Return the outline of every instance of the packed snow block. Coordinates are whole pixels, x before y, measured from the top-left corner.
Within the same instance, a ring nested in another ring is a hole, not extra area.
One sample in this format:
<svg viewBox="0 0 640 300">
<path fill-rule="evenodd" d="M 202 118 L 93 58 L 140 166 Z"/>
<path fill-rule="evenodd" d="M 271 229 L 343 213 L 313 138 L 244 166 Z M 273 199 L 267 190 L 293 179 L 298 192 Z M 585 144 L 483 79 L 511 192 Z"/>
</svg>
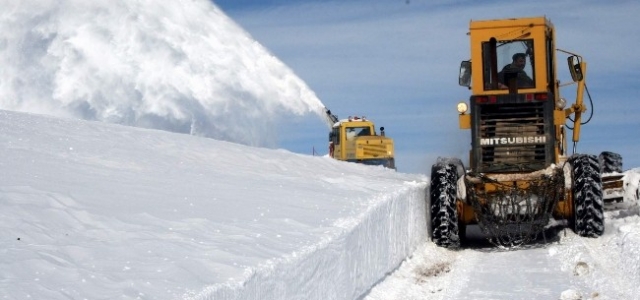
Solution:
<svg viewBox="0 0 640 300">
<path fill-rule="evenodd" d="M 236 300 L 241 299 L 306 299 L 310 300 L 345 299 L 357 299 L 361 297 L 385 276 L 391 272 L 427 238 L 425 198 L 427 190 L 426 183 L 407 183 L 404 189 L 388 194 L 381 194 L 379 199 L 372 199 L 375 204 L 365 208 L 357 217 L 339 220 L 334 223 L 333 235 L 327 235 L 315 245 L 301 248 L 284 257 L 270 261 L 252 270 L 245 281 L 237 284 L 219 284 L 208 288 L 192 299 Z"/>
<path fill-rule="evenodd" d="M 617 244 L 619 245 L 620 256 L 622 260 L 621 264 L 623 276 L 629 278 L 629 282 L 640 282 L 640 225 L 636 224 L 622 225 L 618 230 L 623 233 L 622 237 L 618 236 L 619 240 Z M 635 208 L 629 210 L 630 214 L 640 215 L 640 210 L 638 206 L 633 207 Z"/>
</svg>

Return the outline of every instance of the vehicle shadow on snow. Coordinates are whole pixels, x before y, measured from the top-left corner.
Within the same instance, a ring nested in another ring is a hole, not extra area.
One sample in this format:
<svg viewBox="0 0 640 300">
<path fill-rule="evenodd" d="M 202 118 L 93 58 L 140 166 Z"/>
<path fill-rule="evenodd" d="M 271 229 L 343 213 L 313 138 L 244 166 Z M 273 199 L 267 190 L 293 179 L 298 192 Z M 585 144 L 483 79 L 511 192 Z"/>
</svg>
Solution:
<svg viewBox="0 0 640 300">
<path fill-rule="evenodd" d="M 522 245 L 511 247 L 498 246 L 490 241 L 490 236 L 482 232 L 478 225 L 469 225 L 467 226 L 465 238 L 462 239 L 461 244 L 461 248 L 474 250 L 484 252 L 491 252 L 506 251 L 521 250 L 546 247 L 552 244 L 560 242 L 561 236 L 565 230 L 570 230 L 564 225 L 559 224 L 547 227 L 544 231 L 534 238 L 528 243 Z"/>
</svg>

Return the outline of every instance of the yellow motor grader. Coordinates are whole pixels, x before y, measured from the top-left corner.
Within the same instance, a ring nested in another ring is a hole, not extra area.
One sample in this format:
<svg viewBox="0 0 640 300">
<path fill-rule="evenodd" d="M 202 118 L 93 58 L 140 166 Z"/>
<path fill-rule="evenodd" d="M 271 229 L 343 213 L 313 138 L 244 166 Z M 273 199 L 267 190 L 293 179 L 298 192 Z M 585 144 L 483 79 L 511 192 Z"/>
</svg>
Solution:
<svg viewBox="0 0 640 300">
<path fill-rule="evenodd" d="M 545 17 L 533 17 L 471 21 L 469 29 L 471 59 L 461 63 L 458 83 L 471 91 L 470 101 L 458 103 L 460 129 L 471 130 L 471 144 L 468 168 L 463 167 L 461 158 L 439 158 L 431 169 L 430 205 L 431 237 L 437 245 L 445 247 L 458 247 L 464 238 L 467 225 L 477 224 L 495 245 L 509 247 L 519 246 L 529 242 L 543 232 L 552 219 L 563 220 L 581 237 L 598 237 L 604 232 L 603 198 L 600 171 L 596 155 L 576 154 L 576 149 L 584 114 L 587 110 L 583 100 L 585 89 L 586 64 L 580 55 L 556 48 L 555 30 L 553 24 Z M 557 68 L 557 53 L 565 54 L 573 85 L 577 86 L 575 102 L 568 106 L 565 99 L 560 96 L 560 82 Z M 566 129 L 572 129 L 573 153 L 568 155 Z"/>
<path fill-rule="evenodd" d="M 330 127 L 329 138 L 329 156 L 335 159 L 344 161 L 360 163 L 368 165 L 380 165 L 388 168 L 395 169 L 394 146 L 393 139 L 385 136 L 384 127 L 380 127 L 380 135 L 376 132 L 374 123 L 370 120 L 363 116 L 350 116 L 346 119 L 341 120 L 329 110 L 325 108 L 326 117 L 327 123 Z"/>
</svg>

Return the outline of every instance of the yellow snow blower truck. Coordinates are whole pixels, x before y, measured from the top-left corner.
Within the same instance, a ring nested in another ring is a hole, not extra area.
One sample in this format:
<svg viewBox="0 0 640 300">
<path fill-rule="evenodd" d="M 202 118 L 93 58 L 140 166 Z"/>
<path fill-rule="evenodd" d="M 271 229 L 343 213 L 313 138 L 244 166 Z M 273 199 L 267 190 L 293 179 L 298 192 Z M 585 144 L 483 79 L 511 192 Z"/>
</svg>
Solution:
<svg viewBox="0 0 640 300">
<path fill-rule="evenodd" d="M 585 237 L 598 237 L 604 232 L 603 196 L 600 169 L 596 155 L 576 154 L 576 147 L 580 134 L 580 126 L 586 124 L 582 117 L 587 110 L 583 97 L 585 90 L 586 64 L 580 55 L 556 48 L 555 28 L 546 17 L 534 17 L 494 20 L 471 21 L 469 30 L 471 59 L 461 63 L 458 83 L 472 91 L 469 100 L 458 104 L 459 128 L 471 130 L 471 141 L 468 168 L 463 167 L 461 158 L 439 158 L 431 169 L 430 203 L 431 238 L 435 244 L 445 247 L 459 247 L 464 239 L 467 225 L 477 224 L 493 244 L 505 247 L 516 247 L 530 242 L 541 234 L 554 218 L 557 224 L 567 224 L 579 235 Z M 572 82 L 567 83 L 576 86 L 575 102 L 569 106 L 561 95 L 556 53 L 565 54 Z M 566 129 L 572 130 L 573 154 L 567 155 Z M 567 119 L 573 122 L 567 126 Z"/>
<path fill-rule="evenodd" d="M 346 119 L 341 120 L 329 110 L 325 108 L 327 122 L 330 127 L 329 138 L 329 155 L 335 159 L 344 161 L 360 163 L 368 165 L 380 165 L 388 168 L 395 169 L 394 148 L 394 144 L 393 139 L 385 136 L 384 127 L 380 127 L 380 135 L 375 130 L 375 124 L 371 121 L 364 117 L 351 116 Z"/>
</svg>

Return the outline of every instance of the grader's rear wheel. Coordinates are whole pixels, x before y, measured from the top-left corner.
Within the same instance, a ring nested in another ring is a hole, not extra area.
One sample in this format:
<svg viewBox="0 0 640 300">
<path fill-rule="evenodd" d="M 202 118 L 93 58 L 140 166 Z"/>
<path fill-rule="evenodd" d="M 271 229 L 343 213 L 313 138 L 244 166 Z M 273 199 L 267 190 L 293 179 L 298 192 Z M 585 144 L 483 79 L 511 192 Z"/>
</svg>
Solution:
<svg viewBox="0 0 640 300">
<path fill-rule="evenodd" d="M 601 173 L 614 173 L 612 172 L 622 173 L 622 157 L 620 154 L 608 151 L 603 151 L 598 157 L 598 161 L 600 168 Z"/>
</svg>

